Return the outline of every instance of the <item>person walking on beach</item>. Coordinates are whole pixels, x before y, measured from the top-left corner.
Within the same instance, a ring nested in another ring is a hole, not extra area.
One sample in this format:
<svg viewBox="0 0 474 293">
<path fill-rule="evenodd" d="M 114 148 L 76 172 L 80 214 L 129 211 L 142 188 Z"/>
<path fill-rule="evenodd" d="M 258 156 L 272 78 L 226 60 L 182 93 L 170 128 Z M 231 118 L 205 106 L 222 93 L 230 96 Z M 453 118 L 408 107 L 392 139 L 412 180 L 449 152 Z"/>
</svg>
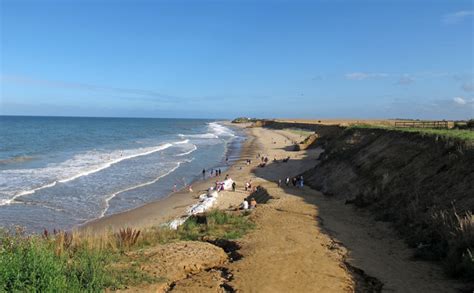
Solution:
<svg viewBox="0 0 474 293">
<path fill-rule="evenodd" d="M 280 186 L 281 188 L 281 179 L 278 179 L 278 184 L 277 182 L 279 188 Z"/>
<path fill-rule="evenodd" d="M 299 179 L 300 187 L 301 188 L 305 187 L 304 186 L 304 180 L 302 174 Z"/>
<path fill-rule="evenodd" d="M 295 188 L 297 184 L 297 178 L 295 177 L 292 178 L 292 183 Z"/>
<path fill-rule="evenodd" d="M 290 182 L 290 180 L 288 176 L 285 181 L 286 186 L 288 187 Z"/>
<path fill-rule="evenodd" d="M 205 178 L 205 176 L 206 172 L 204 168 L 202 171 L 203 181 Z"/>
<path fill-rule="evenodd" d="M 233 181 L 232 185 L 232 189 L 234 193 L 236 190 L 236 185 L 235 181 Z"/>
</svg>

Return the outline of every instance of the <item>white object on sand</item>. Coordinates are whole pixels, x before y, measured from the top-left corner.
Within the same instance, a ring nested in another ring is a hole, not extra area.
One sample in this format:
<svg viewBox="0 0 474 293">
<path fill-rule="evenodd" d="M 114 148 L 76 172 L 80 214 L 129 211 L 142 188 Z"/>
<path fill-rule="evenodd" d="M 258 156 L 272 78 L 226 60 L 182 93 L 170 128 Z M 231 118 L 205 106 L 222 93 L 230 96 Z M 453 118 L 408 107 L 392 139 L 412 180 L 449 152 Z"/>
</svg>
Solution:
<svg viewBox="0 0 474 293">
<path fill-rule="evenodd" d="M 175 230 L 181 225 L 192 215 L 203 213 L 207 210 L 211 208 L 217 200 L 217 199 L 219 195 L 217 191 L 213 190 L 212 190 L 205 194 L 201 194 L 199 197 L 200 201 L 197 203 L 191 206 L 190 207 L 187 211 L 186 216 L 176 219 L 170 222 L 168 225 L 170 229 Z"/>
</svg>

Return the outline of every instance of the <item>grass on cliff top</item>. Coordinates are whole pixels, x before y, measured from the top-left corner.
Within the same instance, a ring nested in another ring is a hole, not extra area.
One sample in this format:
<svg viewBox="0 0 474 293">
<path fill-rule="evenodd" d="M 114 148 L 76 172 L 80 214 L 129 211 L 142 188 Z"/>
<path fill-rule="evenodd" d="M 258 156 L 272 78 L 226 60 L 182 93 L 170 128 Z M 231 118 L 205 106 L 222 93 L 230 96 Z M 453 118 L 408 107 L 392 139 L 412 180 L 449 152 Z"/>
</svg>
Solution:
<svg viewBox="0 0 474 293">
<path fill-rule="evenodd" d="M 388 126 L 384 126 L 368 125 L 361 124 L 357 125 L 353 125 L 348 128 L 382 129 L 391 130 L 396 131 L 417 133 L 431 135 L 436 135 L 448 138 L 452 138 L 461 140 L 466 141 L 474 141 L 474 131 L 459 129 L 445 129 L 423 128 L 407 128 Z"/>
<path fill-rule="evenodd" d="M 284 130 L 298 135 L 299 135 L 303 137 L 306 137 L 314 133 L 314 131 L 307 130 L 303 129 L 295 128 L 286 128 L 282 130 Z"/>
<path fill-rule="evenodd" d="M 145 283 L 155 283 L 163 281 L 162 277 L 149 275 L 141 271 L 135 260 L 130 258 L 126 252 L 163 243 L 182 240 L 202 240 L 207 237 L 216 238 L 235 239 L 241 237 L 255 226 L 245 214 L 229 214 L 216 210 L 199 217 L 192 217 L 176 230 L 157 228 L 144 231 L 129 229 L 124 229 L 118 233 L 108 233 L 100 235 L 83 235 L 60 232 L 53 235 L 26 235 L 22 229 L 18 229 L 10 231 L 0 230 L 0 292 L 103 292 L 105 288 L 118 289 Z M 130 264 L 124 266 L 119 264 Z M 139 260 L 145 262 L 148 260 Z"/>
</svg>

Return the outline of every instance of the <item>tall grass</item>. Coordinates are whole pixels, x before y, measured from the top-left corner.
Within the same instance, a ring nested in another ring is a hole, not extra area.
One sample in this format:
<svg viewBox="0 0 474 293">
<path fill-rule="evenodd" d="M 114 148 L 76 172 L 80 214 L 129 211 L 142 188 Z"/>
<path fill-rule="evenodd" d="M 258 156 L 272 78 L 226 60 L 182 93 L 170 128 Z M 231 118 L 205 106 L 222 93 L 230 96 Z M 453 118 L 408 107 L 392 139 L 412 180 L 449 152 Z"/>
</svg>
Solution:
<svg viewBox="0 0 474 293">
<path fill-rule="evenodd" d="M 84 247 L 77 246 L 71 251 L 65 251 L 57 245 L 64 245 L 58 238 L 50 239 L 37 236 L 26 236 L 17 230 L 16 232 L 2 231 L 0 235 L 0 291 L 13 292 L 21 292 L 25 291 L 32 292 L 78 292 L 83 291 L 98 292 L 114 282 L 108 275 L 105 267 L 111 260 L 109 253 L 97 249 L 91 250 Z"/>
</svg>

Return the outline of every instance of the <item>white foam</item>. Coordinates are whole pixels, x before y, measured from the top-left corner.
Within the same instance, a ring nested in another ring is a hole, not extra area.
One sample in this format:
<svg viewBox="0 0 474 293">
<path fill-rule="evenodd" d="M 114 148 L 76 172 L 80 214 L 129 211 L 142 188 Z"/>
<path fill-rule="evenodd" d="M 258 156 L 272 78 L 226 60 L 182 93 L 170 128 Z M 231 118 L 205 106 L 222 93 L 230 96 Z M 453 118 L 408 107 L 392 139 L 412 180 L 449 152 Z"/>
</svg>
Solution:
<svg viewBox="0 0 474 293">
<path fill-rule="evenodd" d="M 193 148 L 190 150 L 186 152 L 175 155 L 175 156 L 179 157 L 180 156 L 184 156 L 189 154 L 195 151 L 196 149 L 197 151 L 197 146 L 193 144 Z"/>
<path fill-rule="evenodd" d="M 161 151 L 173 146 L 170 142 L 158 146 L 124 150 L 117 150 L 110 153 L 101 153 L 96 151 L 92 151 L 77 155 L 70 159 L 58 164 L 36 169 L 25 169 L 5 170 L 1 172 L 6 182 L 11 186 L 16 184 L 10 184 L 18 182 L 17 186 L 21 186 L 26 181 L 35 181 L 43 182 L 50 179 L 50 183 L 44 183 L 38 187 L 20 191 L 11 191 L 12 197 L 8 199 L 0 199 L 0 205 L 5 205 L 13 203 L 19 197 L 35 193 L 37 191 L 55 186 L 58 183 L 64 183 L 98 172 L 122 161 L 150 154 Z M 2 192 L 8 194 L 8 190 L 2 190 Z M 6 186 L 1 180 L 0 185 Z M 12 177 L 7 179 L 8 175 Z"/>
<path fill-rule="evenodd" d="M 185 144 L 189 143 L 189 139 L 185 139 L 185 140 L 173 143 L 174 145 Z"/>
<path fill-rule="evenodd" d="M 216 136 L 221 137 L 234 137 L 235 135 L 232 131 L 232 130 L 216 122 L 210 122 L 208 125 L 210 129 Z"/>
<path fill-rule="evenodd" d="M 187 135 L 183 134 L 179 134 L 180 137 L 186 137 L 198 139 L 215 139 L 219 138 L 216 134 L 212 133 L 207 133 L 203 134 L 189 134 Z"/>
</svg>

